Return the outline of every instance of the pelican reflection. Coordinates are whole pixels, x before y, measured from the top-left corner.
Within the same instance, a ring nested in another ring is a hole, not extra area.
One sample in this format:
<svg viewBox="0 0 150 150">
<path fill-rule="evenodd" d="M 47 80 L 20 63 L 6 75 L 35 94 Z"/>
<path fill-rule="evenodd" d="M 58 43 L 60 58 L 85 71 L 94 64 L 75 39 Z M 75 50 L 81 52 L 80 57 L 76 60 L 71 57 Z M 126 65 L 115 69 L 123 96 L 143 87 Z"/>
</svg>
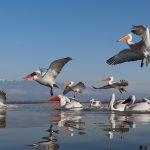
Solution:
<svg viewBox="0 0 150 150">
<path fill-rule="evenodd" d="M 84 123 L 83 119 L 81 115 L 81 112 L 77 111 L 79 112 L 69 111 L 59 111 L 53 114 L 50 114 L 54 117 L 53 118 L 52 122 L 56 124 L 59 128 L 64 128 L 62 129 L 66 132 L 64 132 L 64 136 L 68 137 L 73 136 L 74 136 L 75 132 L 76 133 L 81 135 L 86 133 L 84 131 L 85 121 Z"/>
<path fill-rule="evenodd" d="M 58 130 L 53 130 L 53 126 L 52 123 L 47 131 L 49 133 L 48 136 L 41 138 L 43 139 L 45 139 L 38 142 L 31 144 L 30 144 L 26 146 L 30 146 L 36 149 L 41 150 L 56 150 L 60 147 L 59 146 L 57 143 L 57 139 L 55 135 L 52 134 L 55 134 L 53 133 L 58 134 Z"/>
<path fill-rule="evenodd" d="M 0 112 L 0 128 L 5 128 L 6 126 L 6 110 L 1 109 Z"/>
</svg>

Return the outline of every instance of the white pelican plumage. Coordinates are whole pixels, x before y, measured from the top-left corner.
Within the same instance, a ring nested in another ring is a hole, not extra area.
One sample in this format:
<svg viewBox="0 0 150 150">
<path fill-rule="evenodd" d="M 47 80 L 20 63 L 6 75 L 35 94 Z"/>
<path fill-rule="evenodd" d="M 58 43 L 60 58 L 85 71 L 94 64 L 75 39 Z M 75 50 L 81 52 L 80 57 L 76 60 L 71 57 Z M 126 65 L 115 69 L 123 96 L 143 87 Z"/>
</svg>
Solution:
<svg viewBox="0 0 150 150">
<path fill-rule="evenodd" d="M 51 97 L 53 94 L 53 88 L 59 88 L 57 84 L 56 85 L 55 80 L 62 69 L 66 63 L 67 63 L 71 60 L 73 60 L 69 57 L 67 57 L 65 58 L 59 59 L 52 62 L 46 72 L 41 72 L 41 70 L 38 72 L 34 72 L 24 77 L 23 79 L 32 79 L 45 86 L 51 87 L 50 88 L 51 90 L 50 91 Z"/>
<path fill-rule="evenodd" d="M 146 111 L 150 111 L 150 100 L 146 99 L 148 98 L 142 98 L 144 99 L 140 102 L 134 103 L 128 107 L 127 108 L 126 110 L 129 111 L 140 111 L 145 112 Z"/>
<path fill-rule="evenodd" d="M 48 99 L 49 102 L 54 101 L 59 101 L 60 103 L 60 105 L 55 105 L 54 108 L 56 109 L 60 108 L 60 109 L 75 110 L 79 110 L 83 109 L 83 106 L 77 99 L 70 97 L 69 98 L 63 95 L 57 95 L 59 96 Z"/>
<path fill-rule="evenodd" d="M 114 77 L 112 76 L 110 76 L 105 79 L 101 81 L 108 81 L 108 84 L 104 86 L 100 87 L 97 87 L 93 86 L 94 89 L 110 89 L 115 88 L 113 89 L 118 89 L 120 93 L 125 92 L 126 92 L 125 87 L 128 86 L 128 81 L 122 80 L 119 81 L 121 82 L 112 82 L 114 81 Z"/>
<path fill-rule="evenodd" d="M 135 100 L 135 96 L 133 95 L 129 96 L 129 98 L 125 100 L 120 100 L 116 102 L 115 101 L 115 94 L 113 93 L 111 97 L 110 102 L 108 108 L 109 110 L 116 111 L 125 111 L 126 107 L 133 104 Z"/>
<path fill-rule="evenodd" d="M 107 64 L 112 65 L 120 64 L 126 62 L 141 60 L 141 67 L 143 67 L 144 63 L 143 64 L 144 59 L 146 59 L 146 63 L 148 64 L 150 60 L 150 52 L 149 54 L 150 48 L 150 43 L 149 34 L 149 30 L 147 26 L 140 25 L 138 26 L 133 26 L 133 28 L 131 32 L 141 37 L 141 40 L 139 42 L 135 43 L 132 42 L 132 34 L 130 33 L 117 41 L 120 42 L 121 42 L 126 40 L 129 47 L 121 51 L 117 54 L 107 60 Z"/>
<path fill-rule="evenodd" d="M 93 99 L 91 99 L 90 102 L 90 107 L 100 107 L 101 105 L 101 101 Z"/>
</svg>

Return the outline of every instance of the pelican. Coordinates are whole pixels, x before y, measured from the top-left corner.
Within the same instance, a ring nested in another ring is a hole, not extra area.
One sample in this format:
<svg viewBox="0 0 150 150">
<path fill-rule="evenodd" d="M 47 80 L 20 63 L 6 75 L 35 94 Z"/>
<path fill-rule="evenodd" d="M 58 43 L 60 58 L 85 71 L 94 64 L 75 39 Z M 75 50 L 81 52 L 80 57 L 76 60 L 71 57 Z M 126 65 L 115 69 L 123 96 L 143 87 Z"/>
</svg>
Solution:
<svg viewBox="0 0 150 150">
<path fill-rule="evenodd" d="M 56 142 L 57 140 L 53 134 L 53 133 L 57 133 L 59 131 L 51 129 L 53 128 L 53 125 L 50 125 L 50 127 L 47 131 L 49 132 L 49 135 L 47 137 L 43 137 L 43 139 L 46 139 L 41 141 L 31 144 L 25 146 L 30 146 L 36 149 L 41 149 L 41 148 L 45 150 L 56 150 L 60 147 L 59 146 Z"/>
<path fill-rule="evenodd" d="M 32 79 L 45 86 L 51 87 L 50 88 L 50 93 L 52 97 L 53 95 L 53 88 L 59 88 L 57 84 L 56 85 L 55 80 L 62 69 L 66 63 L 67 63 L 71 60 L 73 60 L 69 57 L 67 57 L 65 58 L 59 59 L 52 62 L 46 72 L 41 72 L 41 70 L 39 70 L 39 72 L 36 71 L 24 77 L 23 79 Z"/>
<path fill-rule="evenodd" d="M 7 108 L 7 105 L 3 103 L 6 102 L 6 93 L 4 91 L 0 91 L 0 108 Z"/>
<path fill-rule="evenodd" d="M 125 87 L 128 86 L 128 81 L 122 80 L 119 81 L 121 82 L 113 82 L 114 79 L 113 76 L 110 76 L 105 79 L 101 81 L 108 81 L 108 84 L 104 86 L 100 87 L 97 87 L 93 86 L 94 89 L 109 89 L 113 88 L 118 89 L 120 93 L 125 92 L 126 92 Z"/>
<path fill-rule="evenodd" d="M 134 103 L 128 107 L 127 108 L 126 110 L 129 111 L 141 111 L 145 112 L 146 111 L 150 111 L 150 100 L 146 99 L 148 98 L 142 98 L 144 99 L 140 102 L 136 103 Z"/>
<path fill-rule="evenodd" d="M 147 26 L 140 25 L 138 26 L 133 26 L 132 30 L 130 31 L 132 32 L 118 40 L 117 42 L 127 41 L 129 48 L 127 48 L 121 51 L 117 54 L 110 58 L 106 61 L 107 64 L 112 65 L 120 64 L 126 62 L 141 60 L 141 65 L 139 66 L 143 67 L 144 63 L 143 62 L 145 58 L 147 66 L 150 61 L 150 52 L 149 54 L 150 47 L 149 30 Z M 141 40 L 139 42 L 135 43 L 132 42 L 132 33 L 133 33 L 141 37 Z"/>
<path fill-rule="evenodd" d="M 101 102 L 99 101 L 94 100 L 96 99 L 91 99 L 90 102 L 90 107 L 100 107 L 101 106 Z"/>
<path fill-rule="evenodd" d="M 75 82 L 71 81 L 69 82 L 68 82 L 64 84 L 65 88 L 63 92 L 63 96 L 64 95 L 70 92 L 71 90 L 74 94 L 74 99 L 76 97 L 77 93 L 82 93 L 82 89 L 83 91 L 86 87 L 84 83 L 82 82 L 78 82 L 75 86 L 74 83 Z"/>
<path fill-rule="evenodd" d="M 57 95 L 59 96 L 48 99 L 49 102 L 54 101 L 59 101 L 60 103 L 60 107 L 61 109 L 74 110 L 79 110 L 83 109 L 83 106 L 77 99 L 70 97 L 69 98 L 63 95 Z M 54 108 L 57 109 L 59 108 L 59 105 L 55 105 Z"/>
<path fill-rule="evenodd" d="M 125 111 L 126 107 L 132 105 L 133 104 L 135 100 L 135 96 L 133 95 L 129 96 L 129 98 L 125 100 L 120 100 L 115 103 L 115 94 L 113 93 L 111 97 L 110 102 L 108 108 L 109 110 L 118 111 Z"/>
</svg>

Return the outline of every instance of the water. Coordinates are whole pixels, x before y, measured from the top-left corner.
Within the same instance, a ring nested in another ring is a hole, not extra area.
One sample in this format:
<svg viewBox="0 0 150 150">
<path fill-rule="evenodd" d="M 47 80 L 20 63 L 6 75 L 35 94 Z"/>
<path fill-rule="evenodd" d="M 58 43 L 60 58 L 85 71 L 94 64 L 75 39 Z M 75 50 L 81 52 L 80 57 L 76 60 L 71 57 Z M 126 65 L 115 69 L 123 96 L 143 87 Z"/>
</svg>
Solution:
<svg viewBox="0 0 150 150">
<path fill-rule="evenodd" d="M 81 149 L 90 150 L 125 150 L 129 149 L 134 150 L 150 150 L 150 113 L 135 113 L 111 112 L 95 110 L 89 111 L 64 111 L 52 110 L 50 104 L 20 104 L 19 108 L 5 111 L 0 111 L 0 150 L 32 150 L 36 149 L 41 150 L 77 150 Z"/>
</svg>

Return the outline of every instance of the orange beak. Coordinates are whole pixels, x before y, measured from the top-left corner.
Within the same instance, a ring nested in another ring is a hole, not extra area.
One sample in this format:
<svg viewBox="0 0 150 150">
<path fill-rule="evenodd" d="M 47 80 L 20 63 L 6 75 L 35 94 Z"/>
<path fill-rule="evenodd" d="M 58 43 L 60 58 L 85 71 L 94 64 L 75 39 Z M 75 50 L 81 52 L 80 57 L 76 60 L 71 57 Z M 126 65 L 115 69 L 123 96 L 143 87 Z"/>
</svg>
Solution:
<svg viewBox="0 0 150 150">
<path fill-rule="evenodd" d="M 122 39 L 117 40 L 117 42 L 121 42 L 126 41 L 130 39 L 130 37 L 131 36 L 127 35 L 121 38 Z"/>
<path fill-rule="evenodd" d="M 72 82 L 67 82 L 63 85 L 66 87 L 70 85 L 71 83 Z"/>
</svg>

